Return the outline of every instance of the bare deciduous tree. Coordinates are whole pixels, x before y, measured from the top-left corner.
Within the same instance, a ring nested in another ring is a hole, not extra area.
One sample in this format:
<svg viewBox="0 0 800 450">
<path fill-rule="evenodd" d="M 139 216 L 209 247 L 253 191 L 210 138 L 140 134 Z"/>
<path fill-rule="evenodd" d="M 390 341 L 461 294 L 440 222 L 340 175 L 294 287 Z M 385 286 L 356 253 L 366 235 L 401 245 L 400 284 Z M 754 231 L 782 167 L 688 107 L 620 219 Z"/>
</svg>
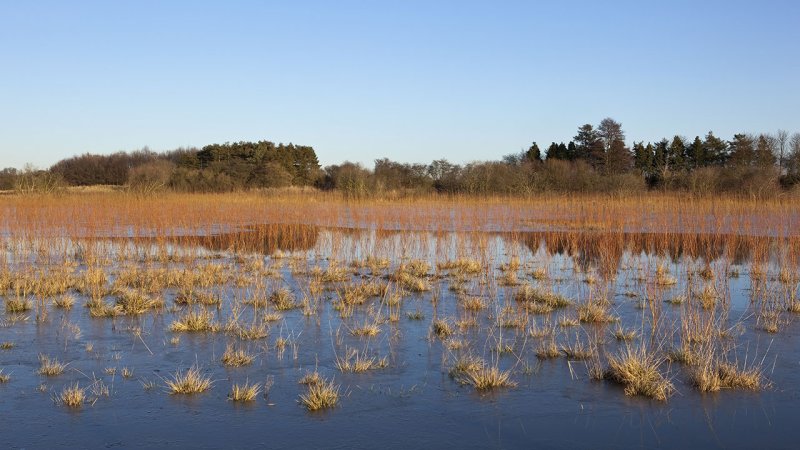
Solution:
<svg viewBox="0 0 800 450">
<path fill-rule="evenodd" d="M 775 138 L 776 140 L 776 148 L 778 155 L 777 154 L 778 159 L 779 169 L 782 175 L 784 168 L 784 164 L 786 153 L 786 148 L 789 141 L 789 135 L 787 131 L 780 129 L 776 132 Z"/>
</svg>

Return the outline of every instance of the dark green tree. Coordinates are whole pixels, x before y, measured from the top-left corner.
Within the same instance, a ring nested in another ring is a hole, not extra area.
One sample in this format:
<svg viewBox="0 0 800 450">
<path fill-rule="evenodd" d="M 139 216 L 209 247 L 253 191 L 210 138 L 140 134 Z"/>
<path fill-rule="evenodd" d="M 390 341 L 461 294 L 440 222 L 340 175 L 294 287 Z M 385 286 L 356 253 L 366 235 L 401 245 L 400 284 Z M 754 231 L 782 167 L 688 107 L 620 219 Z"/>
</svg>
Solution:
<svg viewBox="0 0 800 450">
<path fill-rule="evenodd" d="M 528 161 L 533 162 L 542 162 L 542 157 L 541 152 L 536 142 L 533 142 L 529 149 L 525 152 L 525 156 Z"/>
<path fill-rule="evenodd" d="M 686 152 L 686 146 L 683 138 L 676 135 L 673 139 L 668 148 L 669 167 L 672 172 L 678 172 L 687 169 L 685 154 Z"/>
<path fill-rule="evenodd" d="M 726 161 L 728 157 L 728 144 L 723 140 L 714 136 L 713 132 L 709 131 L 703 140 L 704 152 L 708 161 L 707 165 L 723 165 Z"/>
<path fill-rule="evenodd" d="M 751 136 L 741 133 L 735 135 L 729 143 L 730 150 L 729 159 L 729 163 L 734 166 L 750 166 L 754 164 L 755 160 L 755 155 L 754 140 Z"/>
</svg>

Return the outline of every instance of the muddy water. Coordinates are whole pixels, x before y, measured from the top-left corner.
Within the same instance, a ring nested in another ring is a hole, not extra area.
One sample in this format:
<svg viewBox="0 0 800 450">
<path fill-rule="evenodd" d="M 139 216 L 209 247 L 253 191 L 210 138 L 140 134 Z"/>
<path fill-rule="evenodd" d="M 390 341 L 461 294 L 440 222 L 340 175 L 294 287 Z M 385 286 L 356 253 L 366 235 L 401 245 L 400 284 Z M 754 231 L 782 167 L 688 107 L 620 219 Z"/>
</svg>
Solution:
<svg viewBox="0 0 800 450">
<path fill-rule="evenodd" d="M 727 304 L 716 309 L 736 335 L 734 354 L 742 364 L 761 364 L 772 387 L 756 392 L 728 390 L 710 394 L 696 392 L 680 365 L 663 365 L 677 390 L 666 402 L 625 395 L 620 385 L 590 379 L 586 363 L 559 358 L 541 361 L 534 355 L 538 341 L 524 330 L 494 327 L 502 305 L 512 305 L 516 288 L 474 278 L 467 283 L 468 293 L 485 298 L 490 308 L 477 314 L 478 325 L 456 333 L 474 353 L 510 372 L 518 386 L 484 393 L 457 382 L 448 375 L 455 352 L 430 333 L 433 317 L 463 318 L 456 295 L 449 288 L 453 278 L 430 279 L 434 290 L 403 296 L 398 322 L 382 322 L 380 335 L 369 339 L 352 336 L 348 330 L 371 319 L 366 307 L 343 319 L 334 307 L 335 290 L 322 291 L 319 313 L 306 317 L 300 309 L 286 311 L 264 339 L 242 341 L 222 333 L 172 333 L 168 325 L 185 310 L 171 307 L 178 290 L 165 290 L 166 310 L 137 317 L 91 318 L 83 305 L 87 298 L 76 293 L 76 306 L 67 312 L 48 305 L 48 319 L 37 322 L 35 309 L 19 317 L 5 312 L 0 341 L 14 342 L 14 348 L 0 351 L 0 365 L 12 380 L 0 385 L 0 446 L 7 448 L 99 447 L 288 448 L 488 448 L 795 447 L 800 435 L 794 416 L 800 390 L 800 326 L 791 314 L 782 312 L 778 333 L 768 333 L 759 326 L 760 295 L 782 299 L 797 292 L 797 283 L 786 286 L 775 279 L 782 264 L 780 247 L 770 243 L 764 279 L 751 277 L 753 254 L 760 255 L 763 244 L 745 250 L 738 244 L 720 243 L 714 252 L 698 252 L 700 244 L 658 245 L 643 238 L 625 238 L 616 245 L 591 243 L 588 237 L 522 234 L 471 235 L 363 232 L 350 230 L 265 230 L 166 242 L 104 240 L 98 245 L 111 254 L 133 247 L 204 255 L 210 262 L 244 270 L 241 256 L 277 265 L 281 278 L 268 284 L 287 287 L 300 296 L 310 280 L 290 259 L 270 257 L 278 250 L 302 256 L 302 267 L 327 267 L 332 257 L 345 263 L 370 255 L 391 258 L 392 268 L 411 257 L 439 261 L 466 255 L 484 261 L 493 280 L 500 276 L 497 267 L 515 257 L 522 262 L 517 274 L 522 282 L 545 286 L 578 302 L 604 291 L 612 301 L 611 310 L 625 327 L 641 330 L 637 343 L 649 343 L 651 329 L 679 329 L 682 308 L 663 301 L 684 294 L 692 283 L 686 272 L 710 265 L 716 285 L 728 292 Z M 341 400 L 335 409 L 310 413 L 297 403 L 305 388 L 297 381 L 313 369 L 341 384 Z M 196 364 L 214 381 L 211 391 L 193 396 L 168 395 L 164 379 Z M 66 386 L 77 382 L 86 388 L 100 378 L 111 392 L 76 410 L 55 404 L 53 398 Z M 559 343 L 600 335 L 603 352 L 613 353 L 624 346 L 609 335 L 615 325 L 585 325 L 556 331 Z M 335 360 L 349 348 L 387 359 L 388 367 L 359 374 L 339 372 Z M 245 406 L 226 400 L 232 383 L 270 380 L 270 393 Z M 230 341 L 239 344 L 257 357 L 251 366 L 226 369 L 219 359 Z M 214 312 L 221 324 L 231 315 L 230 303 L 252 291 L 229 283 L 214 288 L 224 301 Z M 39 353 L 69 363 L 64 374 L 53 378 L 37 375 Z M 642 275 L 652 272 L 661 264 L 679 281 L 673 286 L 657 287 Z M 574 308 L 530 318 L 539 325 L 575 314 Z M 547 267 L 548 281 L 533 280 L 530 269 Z M 511 346 L 514 352 L 498 354 L 492 350 L 500 339 Z M 673 344 L 677 336 L 659 337 L 653 345 L 663 347 Z M 286 338 L 291 344 L 282 352 L 274 348 L 277 338 Z M 369 270 L 360 268 L 352 280 L 370 279 Z M 643 298 L 658 297 L 658 306 L 643 307 Z M 405 313 L 420 311 L 424 320 L 410 320 Z M 131 378 L 121 377 L 123 367 L 134 371 Z M 659 314 L 658 327 L 650 321 L 654 310 Z M 105 373 L 108 367 L 118 368 L 115 376 Z"/>
</svg>

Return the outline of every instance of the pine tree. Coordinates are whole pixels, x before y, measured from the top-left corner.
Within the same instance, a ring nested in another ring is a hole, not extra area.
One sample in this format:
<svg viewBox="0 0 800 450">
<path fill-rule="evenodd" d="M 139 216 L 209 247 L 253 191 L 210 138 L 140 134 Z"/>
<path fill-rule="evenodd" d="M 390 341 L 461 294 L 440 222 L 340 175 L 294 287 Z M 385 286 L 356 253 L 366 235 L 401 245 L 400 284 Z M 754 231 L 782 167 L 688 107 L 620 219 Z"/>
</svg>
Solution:
<svg viewBox="0 0 800 450">
<path fill-rule="evenodd" d="M 649 143 L 646 147 L 643 142 L 634 143 L 633 149 L 634 157 L 634 167 L 645 177 L 653 173 L 653 160 L 652 147 Z"/>
<path fill-rule="evenodd" d="M 533 142 L 530 148 L 526 151 L 525 156 L 528 161 L 535 162 L 542 162 L 542 156 L 539 148 L 536 142 Z"/>
<path fill-rule="evenodd" d="M 591 159 L 591 155 L 598 145 L 599 140 L 596 132 L 591 124 L 585 124 L 579 127 L 577 135 L 573 138 L 575 147 L 575 152 L 574 159 L 580 159 L 589 160 Z"/>
<path fill-rule="evenodd" d="M 706 147 L 697 135 L 691 145 L 687 148 L 686 153 L 688 165 L 687 163 L 688 169 L 694 169 L 707 166 L 709 163 L 706 153 Z"/>
<path fill-rule="evenodd" d="M 676 135 L 673 139 L 668 148 L 669 168 L 674 172 L 680 171 L 686 169 L 686 160 L 685 155 L 686 147 L 683 138 Z"/>
<path fill-rule="evenodd" d="M 741 133 L 734 135 L 733 140 L 729 142 L 730 152 L 729 158 L 730 164 L 737 166 L 751 166 L 755 161 L 754 139 L 750 136 Z"/>
<path fill-rule="evenodd" d="M 704 152 L 707 158 L 707 165 L 721 165 L 725 163 L 728 157 L 728 145 L 724 140 L 720 139 L 713 135 L 713 132 L 709 131 L 703 140 Z"/>
</svg>

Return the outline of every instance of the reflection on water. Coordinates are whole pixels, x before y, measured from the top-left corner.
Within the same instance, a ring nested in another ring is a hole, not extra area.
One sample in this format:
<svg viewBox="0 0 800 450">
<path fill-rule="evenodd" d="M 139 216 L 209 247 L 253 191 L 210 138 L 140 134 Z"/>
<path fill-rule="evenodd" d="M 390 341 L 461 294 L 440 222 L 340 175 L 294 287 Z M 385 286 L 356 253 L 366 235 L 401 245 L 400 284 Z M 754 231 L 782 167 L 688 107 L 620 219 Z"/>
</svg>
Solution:
<svg viewBox="0 0 800 450">
<path fill-rule="evenodd" d="M 302 224 L 262 224 L 248 226 L 232 231 L 192 235 L 193 234 L 161 236 L 144 236 L 128 238 L 118 237 L 97 237 L 90 240 L 97 241 L 126 242 L 139 246 L 163 246 L 189 248 L 194 247 L 199 247 L 206 250 L 218 252 L 223 251 L 235 253 L 254 253 L 264 255 L 271 255 L 279 251 L 284 252 L 296 252 L 312 250 L 316 246 L 320 231 L 319 227 Z"/>
</svg>

